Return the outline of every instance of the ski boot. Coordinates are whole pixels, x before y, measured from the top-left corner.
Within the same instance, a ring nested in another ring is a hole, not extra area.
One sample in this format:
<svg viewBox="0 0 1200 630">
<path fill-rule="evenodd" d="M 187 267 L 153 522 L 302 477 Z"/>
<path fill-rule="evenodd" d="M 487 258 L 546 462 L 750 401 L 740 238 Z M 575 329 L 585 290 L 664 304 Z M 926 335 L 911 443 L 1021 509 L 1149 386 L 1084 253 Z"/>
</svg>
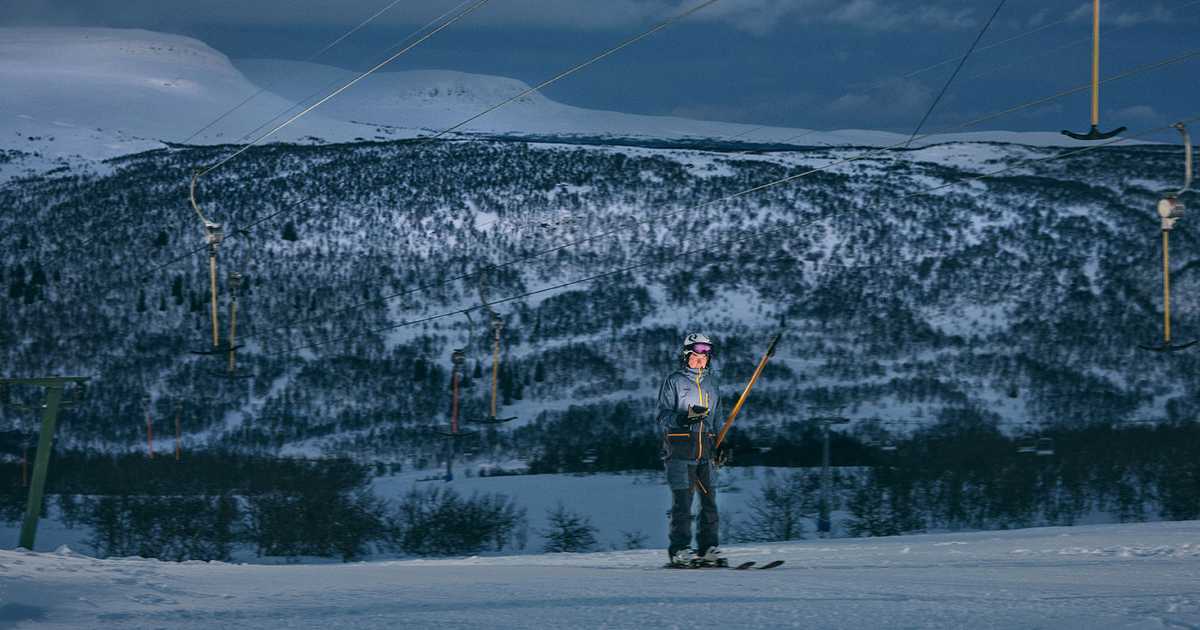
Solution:
<svg viewBox="0 0 1200 630">
<path fill-rule="evenodd" d="M 698 555 L 696 565 L 704 567 L 728 567 L 728 562 L 719 547 L 715 546 L 707 548 L 703 553 Z"/>
<path fill-rule="evenodd" d="M 677 568 L 691 568 L 696 566 L 698 561 L 698 557 L 692 549 L 688 548 L 684 548 L 676 551 L 670 555 L 670 559 L 669 566 Z"/>
</svg>

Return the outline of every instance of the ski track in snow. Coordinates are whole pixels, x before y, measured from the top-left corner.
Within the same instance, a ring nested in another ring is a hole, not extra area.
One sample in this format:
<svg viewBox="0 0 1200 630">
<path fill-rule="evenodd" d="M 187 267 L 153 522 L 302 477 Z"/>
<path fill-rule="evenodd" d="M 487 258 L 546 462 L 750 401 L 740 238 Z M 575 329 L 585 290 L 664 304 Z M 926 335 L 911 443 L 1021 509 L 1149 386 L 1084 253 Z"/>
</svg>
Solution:
<svg viewBox="0 0 1200 630">
<path fill-rule="evenodd" d="M 770 571 L 665 571 L 657 568 L 666 557 L 661 550 L 377 562 L 353 564 L 264 566 L 197 562 L 173 563 L 135 558 L 96 560 L 62 548 L 55 554 L 0 550 L 0 625 L 15 628 L 289 628 L 579 628 L 795 627 L 800 628 L 1136 628 L 1197 627 L 1200 617 L 1200 521 L 908 536 L 873 539 L 817 540 L 729 547 L 730 560 L 783 558 L 788 564 Z"/>
</svg>

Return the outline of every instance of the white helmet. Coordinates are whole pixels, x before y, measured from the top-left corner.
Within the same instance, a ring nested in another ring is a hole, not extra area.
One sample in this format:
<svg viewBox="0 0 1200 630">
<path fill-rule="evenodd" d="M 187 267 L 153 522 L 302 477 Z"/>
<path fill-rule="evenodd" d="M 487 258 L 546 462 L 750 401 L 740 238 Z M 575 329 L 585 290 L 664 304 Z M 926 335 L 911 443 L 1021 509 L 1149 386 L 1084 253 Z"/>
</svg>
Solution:
<svg viewBox="0 0 1200 630">
<path fill-rule="evenodd" d="M 712 340 L 708 336 L 701 333 L 697 333 L 693 332 L 688 334 L 685 338 L 682 348 L 681 355 L 685 360 L 688 354 L 693 352 L 694 347 L 698 344 L 702 346 L 707 346 L 707 350 L 699 353 L 707 355 L 711 357 L 713 346 Z"/>
</svg>

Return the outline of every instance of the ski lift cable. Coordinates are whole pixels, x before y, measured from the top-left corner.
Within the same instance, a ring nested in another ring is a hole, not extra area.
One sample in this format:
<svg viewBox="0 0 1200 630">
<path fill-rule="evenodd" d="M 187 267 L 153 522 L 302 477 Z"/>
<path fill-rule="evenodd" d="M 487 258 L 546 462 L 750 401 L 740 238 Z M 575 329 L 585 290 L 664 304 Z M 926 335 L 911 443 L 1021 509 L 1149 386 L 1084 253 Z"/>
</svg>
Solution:
<svg viewBox="0 0 1200 630">
<path fill-rule="evenodd" d="M 399 4 L 403 0 L 392 0 L 391 2 L 346 32 L 303 60 L 305 62 L 312 62 L 350 37 Z M 182 143 L 186 144 L 226 118 L 265 92 L 276 86 L 272 83 L 268 83 L 252 93 L 243 100 L 188 136 Z M 419 30 L 424 30 L 427 26 Z"/>
<path fill-rule="evenodd" d="M 496 270 L 525 263 L 576 246 L 596 241 L 676 215 L 699 210 L 804 178 L 835 167 L 882 155 L 891 150 L 901 147 L 907 140 L 892 145 L 870 150 L 820 166 L 699 204 L 657 214 L 630 224 L 556 245 L 516 258 L 484 267 L 475 272 L 468 272 L 435 282 L 400 291 L 332 311 L 278 325 L 268 330 L 280 330 L 331 317 L 475 277 L 478 273 Z M 971 120 L 954 127 L 918 136 L 918 140 L 937 134 L 966 128 L 1082 91 L 1089 89 L 1090 84 L 1083 84 L 1050 96 L 1040 98 Z M 1108 78 L 1101 82 L 1115 81 L 1200 56 L 1200 48 L 1175 57 L 1138 67 Z M 253 331 L 242 338 L 262 336 L 260 332 Z M 254 228 L 253 224 L 238 231 L 244 232 Z M 270 219 L 270 214 L 256 223 Z M 1128 140 L 1134 136 L 1124 136 Z"/>
<path fill-rule="evenodd" d="M 861 91 L 870 91 L 887 85 L 897 79 L 910 79 L 948 64 L 961 61 L 964 57 L 956 56 L 908 72 L 895 78 L 884 79 L 865 87 Z M 1045 24 L 1004 39 L 973 49 L 979 52 L 1002 46 L 1065 23 L 1071 21 L 1071 16 L 1049 23 Z M 724 139 L 726 141 L 732 141 L 771 125 L 757 125 L 750 129 Z M 810 130 L 784 139 L 778 142 L 783 143 L 809 135 L 818 131 Z M 994 18 L 995 14 L 988 21 L 988 26 Z M 980 35 L 988 29 L 986 25 Z M 979 44 L 977 38 L 975 45 Z M 1200 0 L 1194 1 L 1200 4 Z"/>
<path fill-rule="evenodd" d="M 1067 17 L 1044 24 L 996 42 L 989 43 L 974 49 L 974 52 L 980 53 L 993 48 L 997 48 L 1016 41 L 1024 40 L 1024 38 L 1072 21 L 1073 17 Z M 930 65 L 921 67 L 894 78 L 883 79 L 857 90 L 858 91 L 871 91 L 893 82 L 897 79 L 910 79 L 948 64 L 953 64 L 953 62 L 962 60 L 961 56 L 952 56 L 952 58 L 947 58 Z M 816 133 L 821 130 L 811 130 L 795 134 L 778 141 L 781 143 L 786 143 Z M 724 139 L 727 141 L 741 138 L 753 132 L 760 130 L 770 125 L 758 125 L 749 130 Z M 1090 36 L 1081 40 L 1070 42 L 1049 51 L 1052 52 L 1081 43 L 1092 41 Z M 975 79 L 1004 68 L 1013 66 L 1013 63 L 988 70 L 975 75 L 970 78 Z M 1180 6 L 1174 7 L 1176 11 L 1196 5 L 1200 4 L 1200 0 L 1193 0 Z M 1114 32 L 1118 30 L 1127 29 L 1135 23 L 1120 24 L 1105 32 Z M 989 19 L 989 23 L 995 18 L 995 14 L 992 14 L 992 18 Z M 1048 54 L 1049 52 L 1039 53 L 1042 54 Z"/>
<path fill-rule="evenodd" d="M 706 1 L 659 23 L 649 29 L 618 44 L 542 82 L 490 107 L 432 135 L 419 137 L 416 144 L 420 144 L 438 139 L 480 118 L 530 94 L 536 92 L 628 47 L 689 16 L 719 1 L 720 0 L 706 0 Z M 296 206 L 309 200 L 305 199 L 290 207 L 281 209 L 252 222 L 237 232 L 243 233 L 292 210 Z"/>
<path fill-rule="evenodd" d="M 492 299 L 489 305 L 493 306 L 577 285 L 607 278 L 652 265 L 661 264 L 670 259 L 679 259 L 722 248 L 726 248 L 730 245 L 759 239 L 765 235 L 795 231 L 830 218 L 821 217 L 815 219 L 755 232 L 735 239 L 727 239 L 716 244 L 674 252 L 666 256 L 659 254 L 653 255 L 640 262 L 607 271 L 594 275 L 497 299 Z M 1022 161 L 1016 164 L 982 174 L 949 182 L 904 195 L 894 201 L 899 202 L 961 184 L 985 180 L 1033 164 L 1057 160 L 1088 153 L 1130 138 L 1139 138 L 1173 128 L 1173 125 L 1153 129 L 1054 155 Z M 266 355 L 272 357 L 286 355 L 338 342 L 359 338 L 365 333 L 379 333 L 450 317 L 481 309 L 482 304 L 463 308 L 363 331 L 290 348 Z M 1182 122 L 1190 122 L 1200 119 L 1198 115 Z"/>
<path fill-rule="evenodd" d="M 969 76 L 964 80 L 975 80 L 1017 66 L 1026 66 L 1032 61 L 1078 45 L 1092 42 L 1092 37 L 1088 36 L 1027 56 L 1016 62 L 995 66 Z M 1070 17 L 1000 41 L 977 48 L 976 53 L 1020 39 L 1050 27 L 1069 22 Z M 953 57 L 901 76 L 900 78 L 911 78 L 925 72 L 960 59 L 960 57 Z M 785 144 L 823 131 L 818 129 L 812 129 L 778 140 L 777 144 Z M 1138 22 L 1127 22 L 1103 30 L 1102 34 L 1107 35 L 1137 26 Z M 1169 9 L 1173 11 L 1180 11 L 1200 5 L 1200 0 L 1191 0 Z M 869 91 L 887 85 L 893 79 L 889 79 L 866 87 L 861 91 Z M 731 140 L 746 134 L 739 134 L 726 140 Z M 763 125 L 750 130 L 754 131 L 767 126 Z M 748 154 L 750 151 L 744 151 L 740 154 Z M 836 133 L 831 130 L 825 133 Z"/>
<path fill-rule="evenodd" d="M 259 136 L 254 140 L 244 145 L 235 152 L 214 164 L 198 171 L 198 176 L 202 177 L 226 164 L 330 100 L 349 89 L 364 79 L 400 57 L 430 38 L 480 8 L 492 0 L 477 0 L 473 4 L 451 17 L 435 28 L 371 68 L 359 74 L 353 79 L 298 113 Z"/>
<path fill-rule="evenodd" d="M 619 44 L 544 81 L 536 86 L 531 87 L 458 123 L 431 136 L 422 139 L 428 141 L 436 140 L 464 126 L 532 93 L 538 92 L 546 87 L 622 50 L 714 4 L 720 0 L 706 0 L 706 1 L 661 22 L 645 32 L 627 39 Z"/>
<path fill-rule="evenodd" d="M 1083 44 L 1092 42 L 1092 36 L 1089 35 L 1022 58 L 1018 61 L 994 67 L 968 77 L 968 80 L 978 79 L 1015 66 L 1025 66 L 1037 59 Z M 1108 35 L 1141 25 L 1136 21 L 1121 23 L 1101 31 L 1101 35 Z M 1180 11 L 1200 5 L 1200 0 L 1191 0 L 1170 8 L 1171 11 Z"/>
<path fill-rule="evenodd" d="M 1071 21 L 1073 19 L 1069 16 L 1059 20 L 1041 25 L 1001 40 L 975 48 L 977 53 L 999 47 L 1017 41 Z M 940 61 L 913 71 L 901 76 L 900 79 L 910 79 L 925 73 L 960 60 L 958 56 L 944 59 Z M 874 89 L 887 85 L 889 81 L 885 80 L 870 85 L 867 89 Z"/>
<path fill-rule="evenodd" d="M 978 47 L 975 52 L 989 50 L 1025 38 L 1054 27 L 1074 21 L 1072 15 L 1068 17 L 1045 24 L 1007 38 Z M 960 57 L 951 57 L 903 75 L 899 78 L 908 79 L 957 61 Z M 1092 42 L 1092 36 L 1078 39 L 1026 58 L 1026 61 L 1084 43 Z M 1139 21 L 1133 20 L 1103 30 L 1102 34 L 1110 34 L 1140 25 Z M 996 71 L 1023 63 L 1019 62 L 1013 64 L 1008 64 L 987 70 L 969 77 L 971 79 L 979 78 Z M 1171 11 L 1180 11 L 1200 4 L 1200 0 L 1191 0 L 1167 9 Z M 893 80 L 885 79 L 867 86 L 864 90 L 872 90 L 886 85 Z"/>
<path fill-rule="evenodd" d="M 306 106 L 306 104 L 335 88 L 338 84 L 339 79 L 331 82 L 319 89 L 309 94 L 299 101 L 290 105 L 241 136 L 239 140 L 243 142 L 247 141 L 264 128 L 295 110 Z M 472 0 L 463 0 L 460 4 L 445 12 L 414 31 L 398 42 L 388 46 L 383 54 L 384 57 L 390 55 L 392 50 L 405 45 L 411 40 L 469 4 Z"/>
<path fill-rule="evenodd" d="M 421 137 L 422 141 L 426 142 L 435 140 L 532 93 L 536 92 L 593 64 L 721 0 L 704 0 L 706 1 L 661 22 L 647 31 L 631 38 L 533 87 L 529 88 L 462 121 L 431 136 Z M 478 0 L 475 4 L 386 60 L 307 108 L 245 146 L 236 153 L 202 171 L 201 175 L 211 172 L 278 131 L 355 84 L 364 78 L 459 19 L 485 4 L 491 0 Z"/>
<path fill-rule="evenodd" d="M 977 45 L 989 28 L 1007 0 L 1000 0 L 992 14 L 986 22 L 969 48 L 959 61 L 955 69 L 916 127 L 905 144 L 905 149 L 909 146 L 942 99 L 970 56 L 974 52 Z"/>
</svg>

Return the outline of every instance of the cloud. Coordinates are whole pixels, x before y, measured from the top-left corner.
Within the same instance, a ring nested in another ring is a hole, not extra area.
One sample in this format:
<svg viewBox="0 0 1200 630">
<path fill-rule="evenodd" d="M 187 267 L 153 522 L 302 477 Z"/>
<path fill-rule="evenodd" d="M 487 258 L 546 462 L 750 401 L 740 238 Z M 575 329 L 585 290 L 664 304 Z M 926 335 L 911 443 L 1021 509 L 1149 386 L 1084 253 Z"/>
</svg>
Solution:
<svg viewBox="0 0 1200 630">
<path fill-rule="evenodd" d="M 766 124 L 778 126 L 791 126 L 796 121 L 808 122 L 806 113 L 817 109 L 818 97 L 807 92 L 790 92 L 786 94 L 779 94 L 731 103 L 693 103 L 674 107 L 669 111 L 669 115 L 692 119 L 755 124 Z"/>
<path fill-rule="evenodd" d="M 1037 11 L 1028 18 L 1024 26 L 1031 28 L 1036 28 L 1046 23 L 1049 15 L 1049 10 L 1044 8 Z"/>
<path fill-rule="evenodd" d="M 846 26 L 852 26 L 867 30 L 883 31 L 908 30 L 919 28 L 930 28 L 940 30 L 957 30 L 973 26 L 975 22 L 972 17 L 974 10 L 967 8 L 951 8 L 929 4 L 914 5 L 910 4 L 900 7 L 895 3 L 882 3 L 876 0 L 850 0 L 831 3 L 828 11 L 820 15 L 830 22 Z"/>
<path fill-rule="evenodd" d="M 1125 6 L 1119 5 L 1115 8 L 1107 8 L 1102 3 L 1100 16 L 1102 24 L 1124 27 L 1136 26 L 1143 24 L 1172 24 L 1178 20 L 1173 11 L 1155 2 L 1152 6 L 1139 5 L 1138 9 L 1130 9 Z M 1093 18 L 1093 3 L 1089 2 L 1080 5 L 1069 14 L 1068 18 L 1073 21 L 1080 22 L 1091 22 Z"/>
<path fill-rule="evenodd" d="M 830 102 L 825 108 L 825 113 L 832 118 L 870 121 L 876 124 L 888 124 L 899 121 L 910 121 L 915 124 L 916 117 L 923 113 L 935 96 L 930 88 L 915 80 L 898 78 L 886 81 L 867 91 L 846 93 Z"/>
<path fill-rule="evenodd" d="M 886 31 L 928 29 L 943 30 L 958 30 L 976 25 L 974 8 L 961 8 L 961 3 L 947 2 L 906 3 L 901 7 L 899 3 L 876 0 L 723 0 L 696 18 L 724 21 L 753 34 L 764 34 L 788 25 L 831 25 L 865 31 Z"/>
<path fill-rule="evenodd" d="M 1118 121 L 1122 124 L 1129 124 L 1146 126 L 1162 122 L 1166 119 L 1165 115 L 1156 110 L 1153 106 L 1142 104 L 1126 107 L 1113 111 L 1106 116 L 1109 120 Z"/>
</svg>

